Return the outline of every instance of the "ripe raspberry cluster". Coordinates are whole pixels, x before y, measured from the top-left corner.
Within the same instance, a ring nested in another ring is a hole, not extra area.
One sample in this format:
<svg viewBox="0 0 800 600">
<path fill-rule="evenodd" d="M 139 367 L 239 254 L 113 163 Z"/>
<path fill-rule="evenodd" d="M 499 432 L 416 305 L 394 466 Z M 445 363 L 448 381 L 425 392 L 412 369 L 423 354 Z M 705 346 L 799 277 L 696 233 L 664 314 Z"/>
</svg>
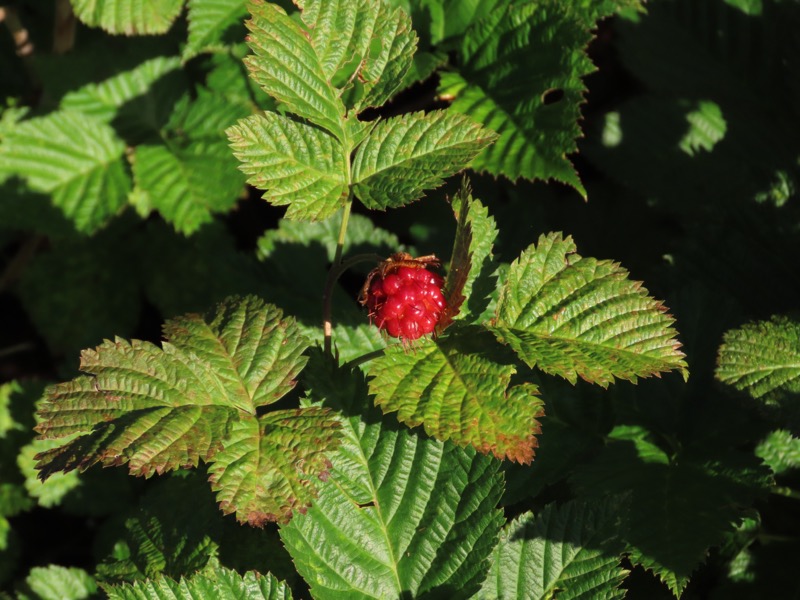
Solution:
<svg viewBox="0 0 800 600">
<path fill-rule="evenodd" d="M 390 260 L 374 271 L 370 276 L 365 287 L 365 303 L 369 310 L 370 317 L 380 330 L 385 330 L 390 336 L 406 340 L 414 340 L 434 331 L 446 306 L 446 302 L 442 292 L 443 278 L 424 267 L 424 263 L 415 263 L 413 259 L 404 261 L 399 265 L 393 265 Z"/>
</svg>

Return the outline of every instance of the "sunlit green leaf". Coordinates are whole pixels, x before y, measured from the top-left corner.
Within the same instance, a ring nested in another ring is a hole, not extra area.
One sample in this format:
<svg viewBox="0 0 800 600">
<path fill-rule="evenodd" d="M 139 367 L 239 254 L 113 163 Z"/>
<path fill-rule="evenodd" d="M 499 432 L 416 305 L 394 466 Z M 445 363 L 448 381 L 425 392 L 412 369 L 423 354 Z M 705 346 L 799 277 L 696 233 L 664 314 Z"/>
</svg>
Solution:
<svg viewBox="0 0 800 600">
<path fill-rule="evenodd" d="M 660 301 L 651 298 L 639 282 L 629 280 L 627 272 L 616 263 L 579 256 L 571 238 L 558 234 L 541 235 L 537 244 L 530 247 L 511 265 L 498 302 L 496 324 L 492 329 L 501 341 L 510 345 L 528 365 L 575 382 L 578 377 L 605 387 L 616 378 L 632 380 L 675 369 L 688 376 L 687 366 L 672 324 L 674 320 Z"/>
</svg>

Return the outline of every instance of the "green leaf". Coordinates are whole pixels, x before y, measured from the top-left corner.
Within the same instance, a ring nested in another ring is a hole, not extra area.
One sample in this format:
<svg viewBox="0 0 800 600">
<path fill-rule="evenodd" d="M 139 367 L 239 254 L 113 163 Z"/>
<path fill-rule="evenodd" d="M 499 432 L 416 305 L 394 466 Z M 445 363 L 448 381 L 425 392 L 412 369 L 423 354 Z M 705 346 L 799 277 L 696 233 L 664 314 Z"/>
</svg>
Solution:
<svg viewBox="0 0 800 600">
<path fill-rule="evenodd" d="M 182 54 L 184 60 L 191 58 L 202 52 L 225 48 L 225 35 L 233 26 L 243 24 L 247 12 L 245 0 L 188 0 L 187 4 L 189 27 L 187 43 Z"/>
<path fill-rule="evenodd" d="M 147 0 L 70 0 L 76 15 L 81 21 L 90 26 L 99 27 L 112 34 L 139 35 L 165 33 L 170 27 L 182 10 L 183 0 L 160 0 L 156 2 L 151 2 Z"/>
<path fill-rule="evenodd" d="M 278 254 L 282 246 L 304 246 L 323 245 L 328 262 L 334 261 L 342 217 L 341 212 L 337 214 L 323 221 L 315 222 L 300 222 L 283 219 L 279 221 L 277 228 L 267 230 L 258 241 L 258 257 L 263 260 L 272 259 L 279 260 L 287 258 Z M 348 221 L 347 232 L 342 251 L 343 256 L 353 253 L 373 253 L 388 255 L 399 250 L 408 250 L 400 242 L 397 235 L 376 226 L 368 217 L 357 214 L 351 214 Z M 371 266 L 363 272 L 368 272 L 373 267 Z"/>
<path fill-rule="evenodd" d="M 672 325 L 674 321 L 662 303 L 648 296 L 641 283 L 629 280 L 627 272 L 616 263 L 578 256 L 572 238 L 557 233 L 541 236 L 537 245 L 532 245 L 511 265 L 496 310 L 496 326 L 491 328 L 499 340 L 510 345 L 528 365 L 562 377 L 574 383 L 578 377 L 605 387 L 616 378 L 633 381 L 674 369 L 680 370 L 684 377 L 688 377 L 687 367 Z"/>
<path fill-rule="evenodd" d="M 141 269 L 144 276 L 143 286 L 148 299 L 164 316 L 172 316 L 191 311 L 203 311 L 215 305 L 231 294 L 243 295 L 254 294 L 261 296 L 272 287 L 252 255 L 237 251 L 234 240 L 221 222 L 210 223 L 190 237 L 176 236 L 173 230 L 160 220 L 155 220 L 148 223 L 140 253 Z"/>
<path fill-rule="evenodd" d="M 5 133 L 0 148 L 0 171 L 25 178 L 32 190 L 52 194 L 54 203 L 82 232 L 93 232 L 120 210 L 125 203 L 130 187 L 130 180 L 124 160 L 125 145 L 107 124 L 76 112 L 55 112 L 43 117 L 35 118 L 18 124 Z"/>
<path fill-rule="evenodd" d="M 145 579 L 163 575 L 175 577 L 196 572 L 205 567 L 209 561 L 218 551 L 217 539 L 222 525 L 213 496 L 202 474 L 179 472 L 174 475 L 163 478 L 150 487 L 141 499 L 139 506 L 124 519 L 124 529 L 118 536 L 118 541 L 112 555 L 97 566 L 98 578 L 105 584 Z M 191 505 L 191 510 L 176 510 L 175 506 Z"/>
<path fill-rule="evenodd" d="M 462 65 L 459 70 L 442 73 L 439 96 L 453 99 L 451 109 L 468 115 L 499 134 L 499 139 L 474 160 L 472 166 L 475 170 L 504 175 L 510 179 L 554 179 L 569 184 L 585 197 L 586 193 L 567 155 L 577 150 L 576 139 L 582 135 L 578 123 L 585 87 L 581 78 L 595 70 L 584 50 L 591 38 L 586 26 L 571 15 L 562 2 L 536 2 L 506 7 L 488 12 L 485 18 L 472 25 L 463 36 L 459 49 Z"/>
<path fill-rule="evenodd" d="M 271 96 L 280 102 L 286 109 L 326 129 L 341 141 L 347 139 L 344 122 L 345 108 L 334 87 L 326 76 L 322 62 L 310 40 L 310 34 L 279 7 L 271 3 L 259 2 L 251 5 L 252 18 L 246 22 L 251 33 L 248 37 L 248 44 L 254 54 L 244 59 L 253 79 Z"/>
<path fill-rule="evenodd" d="M 443 111 L 432 111 L 426 114 L 419 112 L 392 118 L 379 122 L 364 143 L 358 148 L 353 163 L 353 178 L 355 194 L 368 208 L 377 209 L 396 208 L 417 200 L 423 196 L 426 189 L 438 187 L 444 183 L 444 179 L 461 170 L 482 149 L 493 141 L 494 134 L 482 128 L 470 119 Z"/>
<path fill-rule="evenodd" d="M 511 364 L 503 364 L 493 351 L 494 344 L 481 328 L 466 328 L 437 341 L 426 339 L 416 344 L 413 352 L 399 344 L 388 347 L 384 355 L 369 363 L 370 392 L 375 395 L 375 402 L 385 413 L 397 411 L 397 419 L 411 427 L 422 424 L 426 433 L 440 440 L 450 440 L 461 446 L 470 445 L 480 452 L 526 464 L 532 461 L 540 426 L 537 420 L 542 414 L 542 401 L 535 396 L 537 389 L 531 382 L 509 387 L 516 368 Z"/>
<path fill-rule="evenodd" d="M 769 321 L 750 323 L 726 333 L 719 353 L 716 377 L 721 381 L 747 393 L 754 398 L 769 401 L 793 396 L 800 393 L 800 323 L 784 317 L 774 317 Z"/>
<path fill-rule="evenodd" d="M 25 581 L 28 589 L 37 600 L 81 600 L 89 598 L 97 592 L 97 586 L 93 579 L 86 571 L 76 568 L 68 568 L 56 565 L 50 565 L 46 567 L 33 567 Z"/>
<path fill-rule="evenodd" d="M 308 30 L 311 43 L 318 57 L 326 78 L 338 89 L 348 108 L 354 108 L 357 112 L 366 107 L 383 105 L 403 85 L 405 76 L 412 64 L 418 38 L 412 29 L 410 18 L 403 10 L 390 8 L 387 4 L 379 0 L 365 0 L 328 2 L 316 0 L 305 0 L 297 3 L 303 8 L 302 19 Z"/>
<path fill-rule="evenodd" d="M 294 511 L 304 512 L 315 496 L 317 491 L 308 481 L 313 475 L 326 482 L 331 464 L 326 455 L 336 446 L 338 423 L 330 417 L 327 410 L 312 408 L 273 411 L 259 418 L 242 420 L 233 427 L 222 451 L 216 455 L 214 464 L 210 468 L 210 480 L 223 513 L 236 512 L 238 521 L 261 527 L 267 522 L 288 522 Z"/>
<path fill-rule="evenodd" d="M 25 477 L 25 487 L 29 495 L 36 500 L 39 506 L 46 508 L 58 506 L 66 495 L 81 485 L 78 472 L 62 473 L 56 473 L 46 481 L 40 481 L 37 476 L 35 455 L 52 449 L 62 444 L 60 440 L 45 440 L 37 439 L 22 448 L 17 458 L 17 463 L 21 472 Z"/>
<path fill-rule="evenodd" d="M 344 160 L 344 149 L 335 138 L 316 127 L 293 121 L 286 117 L 268 112 L 241 120 L 227 131 L 234 154 L 241 162 L 240 168 L 248 177 L 247 182 L 265 191 L 264 198 L 276 206 L 289 205 L 286 216 L 291 219 L 316 220 L 327 218 L 344 205 L 347 195 L 347 172 Z"/>
<path fill-rule="evenodd" d="M 60 447 L 37 455 L 43 480 L 56 471 L 84 470 L 94 464 L 113 465 L 128 463 L 131 474 L 148 476 L 181 467 L 196 466 L 199 460 L 212 462 L 213 483 L 226 513 L 236 511 L 238 519 L 261 525 L 268 519 L 288 520 L 293 510 L 313 497 L 312 470 L 325 462 L 318 454 L 331 444 L 335 421 L 326 420 L 321 411 L 278 411 L 258 417 L 256 409 L 274 403 L 292 389 L 306 359 L 301 355 L 307 344 L 292 319 L 284 319 L 281 311 L 253 297 L 225 301 L 207 321 L 198 315 L 188 315 L 166 322 L 164 329 L 166 340 L 160 348 L 147 342 L 106 341 L 103 345 L 82 354 L 81 369 L 90 374 L 51 388 L 39 412 L 42 421 L 36 428 L 46 440 L 73 435 L 79 436 Z M 243 480 L 260 485 L 258 499 L 238 492 Z M 279 475 L 269 461 L 270 453 L 281 454 Z M 270 491 L 280 495 L 291 487 L 291 495 L 270 497 Z M 252 460 L 263 452 L 267 461 Z M 213 464 L 219 452 L 220 465 Z"/>
<path fill-rule="evenodd" d="M 432 440 L 399 427 L 370 406 L 363 374 L 355 370 L 337 368 L 330 362 L 314 361 L 304 373 L 314 399 L 324 398 L 324 405 L 342 411 L 343 443 L 332 458 L 331 484 L 323 487 L 318 500 L 306 515 L 298 516 L 279 533 L 315 598 L 379 598 L 420 597 L 467 598 L 476 592 L 488 566 L 487 560 L 502 522 L 502 513 L 495 508 L 503 486 L 497 462 L 464 449 Z"/>
<path fill-rule="evenodd" d="M 594 28 L 597 21 L 601 19 L 609 17 L 621 12 L 633 13 L 644 12 L 643 0 L 576 0 L 567 6 L 573 16 L 584 24 L 587 28 Z"/>
<path fill-rule="evenodd" d="M 607 499 L 601 503 L 571 502 L 558 507 L 551 503 L 535 516 L 529 511 L 503 527 L 498 545 L 494 549 L 492 567 L 477 598 L 482 600 L 512 598 L 519 600 L 588 598 L 597 599 L 623 598 L 626 590 L 618 589 L 628 572 L 619 566 L 621 545 L 616 539 L 618 531 L 618 503 Z"/>
<path fill-rule="evenodd" d="M 790 432 L 783 430 L 777 430 L 772 432 L 763 440 L 758 445 L 755 450 L 755 454 L 765 462 L 776 475 L 784 474 L 793 470 L 800 469 L 800 438 L 793 436 Z"/>
<path fill-rule="evenodd" d="M 180 232 L 188 235 L 194 233 L 202 225 L 211 221 L 213 213 L 228 212 L 244 189 L 244 177 L 237 169 L 238 163 L 230 153 L 224 133 L 225 128 L 250 113 L 250 106 L 200 88 L 195 99 L 184 97 L 175 108 L 169 121 L 162 130 L 163 144 L 141 144 L 136 149 L 133 161 L 133 170 L 136 187 L 131 199 L 143 217 L 155 209 Z"/>
<path fill-rule="evenodd" d="M 196 142 L 183 148 L 160 145 L 138 145 L 134 155 L 133 172 L 135 181 L 134 200 L 138 210 L 145 215 L 155 209 L 182 234 L 189 235 L 197 231 L 202 225 L 211 221 L 213 213 L 225 213 L 231 209 L 243 187 L 244 182 L 224 144 L 210 145 Z"/>
<path fill-rule="evenodd" d="M 752 454 L 717 447 L 688 445 L 677 450 L 663 448 L 659 439 L 640 426 L 616 426 L 609 435 L 605 449 L 591 462 L 576 469 L 572 480 L 580 492 L 592 498 L 604 498 L 611 494 L 628 494 L 631 500 L 620 532 L 630 548 L 632 562 L 653 571 L 677 596 L 681 594 L 694 570 L 704 559 L 709 547 L 720 543 L 743 515 L 742 507 L 751 506 L 754 501 L 770 484 L 769 473 Z"/>
<path fill-rule="evenodd" d="M 80 112 L 109 124 L 125 105 L 142 97 L 154 94 L 163 80 L 180 69 L 181 63 L 178 57 L 159 56 L 145 61 L 134 68 L 115 75 L 99 83 L 91 83 L 68 93 L 62 98 L 60 106 L 63 110 Z M 160 109 L 151 106 L 151 110 L 155 112 Z M 154 98 L 152 103 L 157 104 L 158 98 Z"/>
<path fill-rule="evenodd" d="M 162 600 L 166 598 L 185 600 L 195 600 L 199 598 L 212 598 L 216 600 L 291 600 L 292 596 L 288 587 L 270 574 L 264 575 L 249 570 L 244 576 L 224 567 L 217 566 L 178 581 L 162 576 L 147 581 L 110 587 L 105 590 L 110 600 Z"/>
<path fill-rule="evenodd" d="M 100 343 L 112 331 L 124 336 L 132 332 L 137 325 L 141 303 L 136 268 L 138 244 L 125 219 L 118 219 L 93 236 L 53 241 L 49 249 L 38 252 L 22 274 L 18 286 L 18 293 L 32 321 L 51 349 L 59 353 L 77 353 L 83 348 Z M 70 290 L 69 293 L 53 294 L 52 289 Z"/>
<path fill-rule="evenodd" d="M 437 44 L 444 40 L 462 36 L 469 27 L 493 14 L 502 13 L 511 4 L 511 0 L 436 0 L 428 3 L 432 18 L 431 28 L 432 32 L 432 43 Z"/>
</svg>

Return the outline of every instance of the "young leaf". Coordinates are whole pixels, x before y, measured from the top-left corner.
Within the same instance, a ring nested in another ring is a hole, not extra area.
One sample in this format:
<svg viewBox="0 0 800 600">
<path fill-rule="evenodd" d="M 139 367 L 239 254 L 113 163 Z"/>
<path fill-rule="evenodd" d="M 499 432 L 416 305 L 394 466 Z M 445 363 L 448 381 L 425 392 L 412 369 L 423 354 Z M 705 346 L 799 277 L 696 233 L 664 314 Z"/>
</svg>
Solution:
<svg viewBox="0 0 800 600">
<path fill-rule="evenodd" d="M 283 411 L 257 416 L 256 409 L 274 403 L 295 386 L 295 378 L 307 360 L 301 355 L 307 344 L 293 320 L 254 297 L 225 301 L 208 321 L 195 314 L 167 321 L 164 328 L 166 339 L 161 349 L 147 342 L 117 340 L 83 352 L 81 369 L 90 374 L 51 388 L 39 414 L 42 421 L 36 428 L 46 440 L 77 434 L 75 439 L 37 456 L 43 480 L 58 470 L 86 469 L 94 464 L 113 465 L 128 463 L 131 474 L 147 476 L 181 467 L 196 466 L 199 460 L 213 461 L 219 452 L 221 465 L 213 465 L 214 483 L 225 512 L 236 512 L 238 520 L 262 526 L 266 520 L 289 520 L 292 510 L 308 503 L 315 493 L 309 475 L 324 476 L 324 460 L 317 454 L 332 444 L 334 423 L 318 410 Z M 237 493 L 243 479 L 260 486 L 258 498 Z M 277 475 L 272 465 L 257 459 L 261 454 L 283 462 Z"/>
<path fill-rule="evenodd" d="M 509 344 L 528 365 L 562 377 L 574 383 L 578 377 L 605 387 L 616 378 L 632 381 L 675 369 L 688 378 L 688 369 L 672 326 L 673 320 L 662 303 L 648 296 L 641 283 L 629 280 L 627 271 L 614 262 L 580 257 L 571 238 L 557 233 L 542 236 L 511 265 L 496 308 L 495 326 L 490 328 L 502 342 Z"/>
<path fill-rule="evenodd" d="M 248 37 L 248 43 L 254 54 L 244 59 L 253 78 L 268 94 L 276 99 L 290 111 L 326 129 L 343 142 L 347 137 L 344 124 L 345 108 L 336 90 L 326 75 L 322 62 L 309 38 L 309 34 L 298 22 L 291 18 L 277 5 L 257 0 L 250 5 L 252 18 L 246 22 L 251 33 Z"/>
<path fill-rule="evenodd" d="M 183 6 L 183 0 L 161 0 L 157 2 L 151 2 L 140 0 L 72 0 L 71 4 L 76 15 L 85 24 L 95 27 L 99 27 L 112 34 L 136 35 L 165 33 L 170 27 L 181 11 Z"/>
<path fill-rule="evenodd" d="M 344 205 L 347 198 L 347 172 L 344 160 L 344 149 L 338 140 L 318 128 L 294 121 L 278 114 L 268 112 L 241 120 L 227 131 L 234 154 L 241 162 L 240 168 L 248 177 L 247 182 L 264 191 L 264 198 L 271 203 L 279 206 L 288 205 L 287 218 L 318 220 L 327 218 Z"/>
<path fill-rule="evenodd" d="M 543 600 L 551 598 L 623 598 L 626 590 L 618 589 L 628 572 L 619 566 L 621 545 L 617 539 L 619 503 L 606 499 L 599 504 L 573 501 L 559 507 L 551 504 L 537 515 L 528 512 L 506 525 L 494 550 L 492 566 L 477 598 L 482 600 L 512 598 L 519 600 Z"/>
<path fill-rule="evenodd" d="M 377 0 L 359 0 L 347 2 L 330 2 L 315 0 L 305 0 L 297 3 L 303 8 L 302 19 L 308 29 L 311 43 L 317 53 L 325 75 L 338 89 L 348 108 L 354 108 L 357 112 L 366 107 L 383 105 L 401 87 L 405 76 L 412 64 L 412 59 L 417 43 L 417 38 L 411 27 L 411 20 L 403 10 L 390 8 L 385 2 Z"/>
<path fill-rule="evenodd" d="M 473 161 L 473 169 L 513 179 L 554 179 L 569 184 L 585 196 L 585 190 L 566 154 L 577 151 L 576 140 L 581 134 L 578 122 L 585 88 L 581 78 L 595 70 L 584 49 L 592 37 L 585 25 L 571 16 L 560 2 L 520 3 L 493 10 L 469 28 L 462 38 L 460 52 L 463 65 L 459 70 L 442 74 L 439 92 L 441 97 L 453 99 L 452 109 L 470 116 L 501 136 Z"/>
<path fill-rule="evenodd" d="M 762 398 L 768 401 L 800 393 L 800 323 L 783 317 L 774 317 L 769 321 L 751 323 L 725 333 L 724 344 L 720 347 L 716 375 L 719 380 L 747 393 L 754 398 L 758 399 Z"/>
<path fill-rule="evenodd" d="M 270 574 L 262 575 L 251 570 L 243 576 L 234 571 L 221 566 L 216 566 L 179 581 L 161 576 L 146 581 L 105 588 L 109 600 L 162 600 L 166 598 L 178 600 L 195 600 L 199 598 L 207 598 L 217 600 L 239 600 L 245 598 L 249 600 L 291 600 L 292 596 L 288 587 Z"/>
<path fill-rule="evenodd" d="M 130 180 L 124 160 L 125 145 L 108 125 L 90 117 L 74 112 L 61 111 L 20 123 L 5 132 L 0 147 L 0 174 L 18 175 L 26 180 L 32 190 L 52 194 L 53 203 L 83 232 L 93 232 L 101 226 L 125 204 L 130 187 Z"/>
<path fill-rule="evenodd" d="M 332 598 L 350 599 L 416 597 L 467 598 L 476 592 L 488 566 L 488 558 L 502 522 L 502 513 L 495 508 L 503 486 L 497 462 L 464 449 L 436 441 L 397 426 L 369 405 L 365 380 L 360 371 L 336 368 L 332 363 L 313 362 L 304 373 L 314 398 L 324 398 L 324 405 L 341 410 L 344 441 L 333 458 L 332 484 L 324 486 L 312 509 L 281 528 L 281 536 L 301 574 L 310 585 L 313 597 L 322 600 Z"/>
<path fill-rule="evenodd" d="M 444 292 L 447 303 L 447 317 L 457 315 L 464 301 L 469 298 L 466 313 L 477 318 L 487 306 L 490 296 L 495 289 L 496 277 L 492 276 L 497 266 L 492 258 L 492 247 L 498 232 L 494 219 L 489 215 L 487 209 L 477 200 L 472 198 L 471 190 L 465 180 L 460 191 L 452 200 L 452 205 L 457 221 L 456 234 Z M 480 285 L 475 294 L 471 293 L 476 282 Z"/>
<path fill-rule="evenodd" d="M 384 355 L 370 362 L 368 369 L 370 377 L 370 393 L 375 394 L 375 403 L 386 413 L 396 411 L 398 420 L 412 427 L 422 424 L 427 433 L 441 440 L 450 440 L 461 446 L 470 445 L 480 452 L 526 464 L 532 461 L 537 444 L 535 436 L 541 430 L 537 418 L 542 416 L 542 401 L 535 396 L 537 388 L 530 383 L 509 387 L 512 375 L 517 371 L 513 365 L 501 363 L 492 353 L 492 339 L 486 339 L 482 329 L 466 328 L 437 342 L 426 338 L 411 351 L 399 345 L 389 346 Z"/>
<path fill-rule="evenodd" d="M 417 112 L 379 122 L 357 151 L 353 163 L 353 179 L 356 195 L 369 208 L 376 209 L 397 208 L 421 198 L 425 190 L 443 185 L 445 178 L 463 169 L 476 154 L 494 140 L 494 134 L 465 117 L 441 111 L 432 111 L 426 114 Z"/>
<path fill-rule="evenodd" d="M 246 0 L 188 0 L 187 7 L 189 24 L 188 29 L 188 41 L 182 52 L 183 59 L 187 60 L 202 52 L 224 48 L 225 44 L 223 37 L 229 28 L 235 25 L 242 25 L 247 14 L 246 5 Z"/>
</svg>

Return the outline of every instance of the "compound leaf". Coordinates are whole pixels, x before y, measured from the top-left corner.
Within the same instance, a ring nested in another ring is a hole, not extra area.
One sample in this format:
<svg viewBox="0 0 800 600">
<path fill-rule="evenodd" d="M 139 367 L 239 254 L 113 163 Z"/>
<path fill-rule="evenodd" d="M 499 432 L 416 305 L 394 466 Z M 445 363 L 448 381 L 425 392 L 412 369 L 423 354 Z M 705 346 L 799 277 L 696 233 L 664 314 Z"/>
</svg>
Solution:
<svg viewBox="0 0 800 600">
<path fill-rule="evenodd" d="M 324 131 L 277 114 L 268 112 L 261 115 L 253 115 L 240 121 L 227 131 L 234 154 L 241 162 L 240 168 L 248 177 L 247 182 L 264 191 L 264 198 L 276 206 L 288 205 L 287 218 L 310 220 L 319 220 L 328 217 L 343 205 L 347 197 L 347 175 L 344 159 L 344 150 L 340 142 Z"/>
<path fill-rule="evenodd" d="M 618 504 L 607 499 L 601 503 L 571 502 L 559 507 L 550 504 L 537 515 L 527 512 L 504 527 L 498 544 L 494 549 L 492 567 L 477 598 L 483 600 L 509 598 L 528 600 L 591 598 L 611 599 L 624 597 L 626 591 L 618 588 L 628 573 L 619 566 L 621 545 L 616 541 Z"/>
<path fill-rule="evenodd" d="M 130 187 L 130 180 L 124 160 L 125 145 L 107 124 L 79 113 L 64 110 L 17 124 L 4 133 L 0 150 L 0 177 L 9 174 L 24 177 L 33 191 L 52 193 L 52 201 L 74 224 L 79 231 L 92 232 L 100 227 L 125 204 Z"/>
<path fill-rule="evenodd" d="M 382 105 L 402 86 L 406 75 L 412 64 L 417 41 L 409 16 L 401 9 L 393 9 L 380 0 L 341 0 L 329 2 L 313 0 L 299 2 L 303 9 L 302 18 L 309 31 L 310 41 L 318 56 L 325 75 L 339 91 L 348 108 L 354 108 L 358 111 L 365 107 Z"/>
<path fill-rule="evenodd" d="M 376 209 L 397 208 L 421 198 L 426 190 L 442 185 L 445 178 L 461 170 L 482 149 L 494 140 L 494 134 L 466 117 L 441 111 L 432 111 L 428 113 L 412 113 L 382 121 L 376 125 L 365 142 L 359 147 L 353 162 L 353 178 L 355 193 L 368 208 Z"/>
<path fill-rule="evenodd" d="M 92 598 L 98 590 L 94 580 L 84 569 L 63 567 L 56 565 L 50 565 L 46 567 L 33 567 L 25 581 L 26 586 L 37 600 L 82 600 Z"/>
<path fill-rule="evenodd" d="M 585 191 L 566 154 L 577 151 L 576 139 L 582 135 L 578 123 L 585 87 L 581 78 L 595 70 L 584 49 L 592 37 L 587 27 L 572 16 L 562 2 L 537 2 L 505 7 L 489 12 L 467 30 L 461 41 L 460 53 L 463 65 L 459 70 L 442 73 L 439 96 L 453 100 L 451 109 L 470 116 L 499 134 L 498 140 L 475 159 L 472 166 L 475 170 L 504 175 L 511 179 L 554 179 L 569 184 L 585 196 Z"/>
<path fill-rule="evenodd" d="M 781 317 L 774 317 L 769 321 L 750 323 L 726 333 L 719 354 L 716 375 L 719 380 L 747 393 L 754 398 L 767 400 L 800 393 L 800 323 Z"/>
<path fill-rule="evenodd" d="M 281 527 L 280 534 L 300 573 L 310 585 L 313 597 L 320 599 L 410 598 L 425 597 L 467 598 L 476 592 L 489 564 L 487 560 L 503 520 L 496 506 L 503 488 L 497 462 L 473 452 L 418 435 L 398 426 L 369 405 L 366 382 L 360 372 L 313 361 L 304 373 L 314 398 L 324 398 L 324 404 L 342 412 L 343 443 L 332 458 L 331 484 L 322 487 L 319 498 L 306 515 L 295 517 L 289 525 Z"/>
<path fill-rule="evenodd" d="M 224 35 L 231 26 L 243 23 L 247 13 L 245 0 L 188 0 L 187 6 L 188 14 L 188 40 L 182 54 L 184 60 L 191 58 L 204 51 L 220 49 L 225 47 Z"/>
<path fill-rule="evenodd" d="M 233 570 L 220 566 L 206 569 L 190 577 L 175 580 L 161 575 L 149 580 L 109 587 L 105 590 L 110 600 L 162 600 L 166 599 L 185 600 L 194 600 L 198 598 L 213 598 L 217 600 L 238 600 L 244 598 L 251 600 L 291 600 L 292 596 L 289 588 L 270 574 L 262 575 L 251 570 L 242 576 Z"/>
<path fill-rule="evenodd" d="M 249 5 L 253 16 L 246 23 L 251 33 L 248 37 L 248 44 L 254 53 L 244 59 L 252 77 L 268 94 L 276 99 L 290 111 L 326 129 L 342 141 L 346 138 L 344 122 L 345 108 L 336 90 L 326 75 L 321 60 L 311 42 L 309 32 L 276 5 L 258 0 Z"/>
<path fill-rule="evenodd" d="M 501 341 L 510 345 L 528 365 L 562 377 L 574 383 L 578 377 L 605 387 L 616 378 L 633 381 L 674 369 L 688 377 L 687 366 L 671 325 L 674 321 L 662 303 L 651 298 L 639 282 L 629 280 L 627 271 L 614 262 L 580 257 L 571 238 L 556 233 L 542 236 L 513 263 L 507 275 L 496 309 L 495 327 L 490 327 Z"/>
<path fill-rule="evenodd" d="M 166 32 L 180 13 L 183 6 L 183 0 L 162 0 L 155 2 L 144 0 L 72 0 L 71 3 L 76 15 L 81 21 L 90 26 L 99 27 L 112 34 L 138 35 L 145 34 L 158 34 Z"/>
<path fill-rule="evenodd" d="M 383 356 L 370 362 L 368 370 L 370 377 L 370 392 L 375 395 L 375 403 L 385 412 L 397 412 L 397 419 L 412 427 L 422 424 L 427 434 L 441 440 L 450 440 L 461 446 L 470 445 L 484 453 L 526 464 L 532 461 L 540 426 L 536 419 L 542 415 L 542 402 L 534 395 L 538 392 L 532 383 L 509 387 L 512 375 L 517 371 L 512 364 L 502 364 L 489 353 L 493 345 L 481 329 L 465 328 L 460 332 L 436 341 L 425 339 L 410 351 L 401 345 L 390 346 Z"/>
<path fill-rule="evenodd" d="M 191 314 L 167 322 L 164 327 L 166 340 L 160 348 L 147 342 L 117 340 L 83 352 L 81 369 L 89 375 L 52 387 L 38 414 L 42 420 L 36 428 L 46 440 L 78 435 L 60 447 L 39 454 L 37 467 L 43 479 L 57 471 L 83 470 L 97 463 L 112 465 L 128 463 L 131 474 L 147 476 L 213 459 L 221 449 L 219 465 L 212 465 L 214 484 L 227 512 L 236 511 L 239 519 L 261 523 L 270 518 L 287 519 L 293 508 L 310 499 L 314 492 L 305 481 L 314 469 L 319 476 L 327 464 L 318 454 L 332 439 L 330 431 L 336 421 L 326 422 L 321 411 L 279 412 L 256 417 L 256 409 L 275 402 L 295 386 L 295 378 L 307 360 L 301 355 L 307 344 L 293 320 L 283 318 L 282 312 L 254 297 L 227 300 L 207 319 Z M 257 499 L 236 491 L 243 479 L 265 481 L 277 479 L 272 465 L 259 461 L 237 464 L 244 457 L 277 451 L 284 452 L 281 484 L 261 490 Z M 297 488 L 310 488 L 298 501 Z M 260 506 L 263 519 L 254 517 Z M 241 432 L 256 432 L 246 439 Z M 291 495 L 282 495 L 291 486 Z"/>
<path fill-rule="evenodd" d="M 338 423 L 329 417 L 327 409 L 313 408 L 273 411 L 259 418 L 243 420 L 235 424 L 210 469 L 210 481 L 224 513 L 236 512 L 237 520 L 259 528 L 267 522 L 288 522 L 294 511 L 304 512 L 317 492 L 308 479 L 316 475 L 323 481 L 327 480 L 331 462 L 325 457 L 335 446 Z"/>
</svg>

